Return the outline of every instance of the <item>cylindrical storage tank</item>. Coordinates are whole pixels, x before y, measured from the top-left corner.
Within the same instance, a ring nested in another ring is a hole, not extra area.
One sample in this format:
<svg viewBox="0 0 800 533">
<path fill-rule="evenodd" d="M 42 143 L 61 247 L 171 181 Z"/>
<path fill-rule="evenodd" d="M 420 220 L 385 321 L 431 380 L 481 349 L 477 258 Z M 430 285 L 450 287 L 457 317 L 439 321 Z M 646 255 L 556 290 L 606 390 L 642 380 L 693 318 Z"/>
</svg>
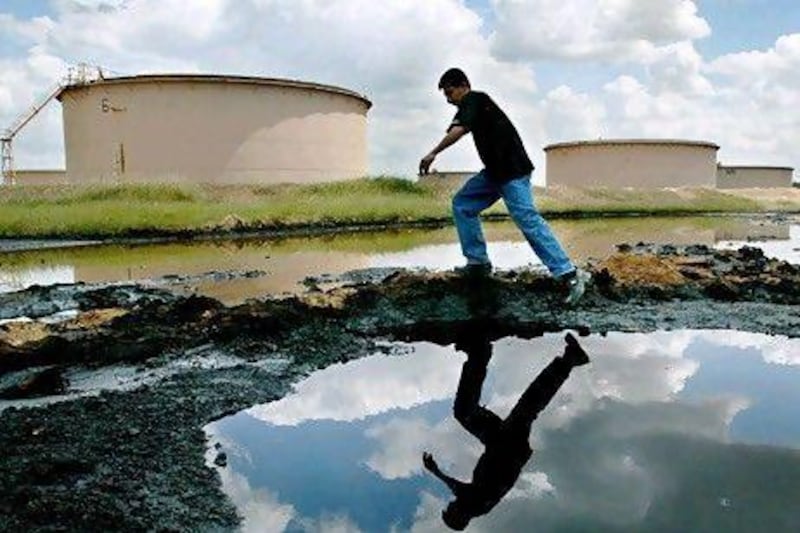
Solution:
<svg viewBox="0 0 800 533">
<path fill-rule="evenodd" d="M 743 188 L 760 188 L 793 187 L 793 168 L 789 167 L 754 166 L 724 166 L 720 165 L 717 170 L 717 187 L 722 189 Z"/>
<path fill-rule="evenodd" d="M 546 186 L 617 187 L 648 188 L 681 187 L 716 187 L 716 156 L 719 146 L 710 142 L 668 139 L 620 139 L 614 140 L 580 141 L 559 143 L 546 146 Z"/>
<path fill-rule="evenodd" d="M 238 183 L 318 182 L 363 177 L 367 171 L 366 116 L 371 104 L 364 96 L 342 88 L 300 81 L 234 76 L 190 75 L 144 75 L 106 79 L 65 87 L 58 97 L 62 104 L 67 178 L 73 183 L 86 181 Z"/>
</svg>

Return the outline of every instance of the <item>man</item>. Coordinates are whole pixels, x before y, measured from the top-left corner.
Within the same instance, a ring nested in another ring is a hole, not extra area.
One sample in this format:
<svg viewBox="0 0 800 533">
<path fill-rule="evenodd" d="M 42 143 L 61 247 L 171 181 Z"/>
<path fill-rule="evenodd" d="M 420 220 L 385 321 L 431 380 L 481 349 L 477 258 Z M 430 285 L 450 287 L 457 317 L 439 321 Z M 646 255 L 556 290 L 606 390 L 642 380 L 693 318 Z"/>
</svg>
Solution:
<svg viewBox="0 0 800 533">
<path fill-rule="evenodd" d="M 429 452 L 423 452 L 423 463 L 426 469 L 446 484 L 455 497 L 441 514 L 446 525 L 455 530 L 463 530 L 474 517 L 489 513 L 514 485 L 532 454 L 529 439 L 532 423 L 552 399 L 575 367 L 589 363 L 589 358 L 572 334 L 566 334 L 566 345 L 562 356 L 553 359 L 526 389 L 509 415 L 504 419 L 479 404 L 482 386 L 492 354 L 491 341 L 479 328 L 456 343 L 456 347 L 467 352 L 467 360 L 463 366 L 453 410 L 455 417 L 464 427 L 484 444 L 485 450 L 477 462 L 470 483 L 462 482 L 444 473 Z"/>
<path fill-rule="evenodd" d="M 486 93 L 472 90 L 468 78 L 462 70 L 453 67 L 442 75 L 439 85 L 449 103 L 457 106 L 458 110 L 443 139 L 419 162 L 419 175 L 427 174 L 436 156 L 467 134 L 471 133 L 484 168 L 466 182 L 452 200 L 453 214 L 463 254 L 468 264 L 457 271 L 469 276 L 487 276 L 492 269 L 478 215 L 502 197 L 512 218 L 534 251 L 554 277 L 566 283 L 569 291 L 566 302 L 572 305 L 580 299 L 590 278 L 589 273 L 575 267 L 534 205 L 530 181 L 530 175 L 534 168 L 515 128 L 506 115 Z"/>
</svg>

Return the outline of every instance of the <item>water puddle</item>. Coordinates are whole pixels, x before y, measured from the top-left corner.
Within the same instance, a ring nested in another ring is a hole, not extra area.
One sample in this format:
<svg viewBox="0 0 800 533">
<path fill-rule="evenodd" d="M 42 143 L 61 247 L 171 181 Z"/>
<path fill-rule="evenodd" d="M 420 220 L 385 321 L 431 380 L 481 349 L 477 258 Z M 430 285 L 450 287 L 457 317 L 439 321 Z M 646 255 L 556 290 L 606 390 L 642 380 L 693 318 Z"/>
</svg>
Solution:
<svg viewBox="0 0 800 533">
<path fill-rule="evenodd" d="M 355 234 L 264 240 L 214 241 L 166 244 L 93 246 L 27 251 L 6 251 L 0 254 L 0 292 L 20 290 L 35 284 L 144 282 L 167 287 L 178 292 L 204 294 L 232 306 L 252 297 L 303 292 L 303 279 L 356 270 L 383 267 L 423 268 L 433 270 L 448 269 L 463 263 L 454 228 L 414 229 Z M 607 256 L 620 243 L 631 243 L 731 245 L 742 243 L 763 247 L 767 254 L 799 263 L 800 227 L 796 219 L 716 217 L 666 218 L 636 218 L 576 220 L 553 220 L 551 225 L 573 258 L 578 262 Z M 485 224 L 490 255 L 499 269 L 540 268 L 540 263 L 511 222 Z"/>
<path fill-rule="evenodd" d="M 393 345 L 392 355 L 382 354 L 324 368 L 296 385 L 294 392 L 278 401 L 253 407 L 207 426 L 209 465 L 218 470 L 225 490 L 245 519 L 243 531 L 444 531 L 443 509 L 452 524 L 470 519 L 468 531 L 548 531 L 797 531 L 800 524 L 797 490 L 800 485 L 800 340 L 734 331 L 685 330 L 644 334 L 617 333 L 576 338 L 592 362 L 582 366 L 579 352 L 572 347 L 565 357 L 565 333 L 528 339 L 508 337 L 489 343 L 480 328 L 472 328 L 471 335 L 448 347 L 425 342 Z M 424 452 L 431 453 L 427 466 L 470 485 L 456 485 L 455 493 L 422 464 Z"/>
<path fill-rule="evenodd" d="M 717 248 L 722 249 L 737 249 L 745 245 L 760 248 L 767 257 L 774 257 L 788 262 L 794 264 L 800 264 L 800 225 L 794 225 L 789 227 L 789 234 L 787 239 L 771 240 L 755 237 L 745 241 L 739 240 L 722 240 L 717 243 Z"/>
</svg>

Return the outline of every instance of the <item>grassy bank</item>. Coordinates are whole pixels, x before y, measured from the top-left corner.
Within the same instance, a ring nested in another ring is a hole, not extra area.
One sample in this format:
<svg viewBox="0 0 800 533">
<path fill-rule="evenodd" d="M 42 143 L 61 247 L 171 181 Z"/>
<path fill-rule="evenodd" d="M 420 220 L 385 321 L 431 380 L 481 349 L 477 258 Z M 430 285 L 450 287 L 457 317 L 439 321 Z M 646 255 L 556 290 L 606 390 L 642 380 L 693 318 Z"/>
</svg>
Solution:
<svg viewBox="0 0 800 533">
<path fill-rule="evenodd" d="M 265 230 L 307 226 L 390 224 L 423 221 L 449 221 L 452 185 L 436 182 L 421 184 L 390 178 L 375 178 L 319 185 L 229 186 L 172 185 L 40 186 L 0 188 L 0 238 L 96 238 L 221 232 L 231 230 Z M 537 206 L 550 217 L 640 214 L 715 213 L 733 212 L 800 211 L 800 195 L 784 194 L 768 198 L 758 198 L 748 194 L 697 189 L 657 190 L 615 190 L 586 188 L 537 191 Z M 488 213 L 506 214 L 501 202 Z"/>
</svg>

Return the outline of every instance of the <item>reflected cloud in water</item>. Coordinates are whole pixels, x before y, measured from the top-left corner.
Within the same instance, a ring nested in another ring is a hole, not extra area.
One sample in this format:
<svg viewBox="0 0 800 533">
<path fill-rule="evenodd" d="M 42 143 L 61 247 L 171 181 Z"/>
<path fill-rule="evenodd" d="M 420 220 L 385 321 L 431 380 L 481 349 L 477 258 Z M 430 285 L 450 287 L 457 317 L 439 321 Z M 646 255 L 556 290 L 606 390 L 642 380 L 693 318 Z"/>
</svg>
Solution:
<svg viewBox="0 0 800 533">
<path fill-rule="evenodd" d="M 68 283 L 73 283 L 75 280 L 75 273 L 73 267 L 65 265 L 56 265 L 54 266 L 29 268 L 21 271 L 4 271 L 0 269 L 0 293 L 10 292 L 34 285 L 41 285 L 45 286 L 50 285 Z"/>
<path fill-rule="evenodd" d="M 421 246 L 406 251 L 391 253 L 376 254 L 369 258 L 369 267 L 376 268 L 390 267 L 413 268 L 424 268 L 432 270 L 447 270 L 462 265 L 464 261 L 460 246 L 456 243 Z M 508 269 L 531 268 L 543 268 L 543 263 L 531 251 L 530 245 L 523 241 L 488 241 L 486 247 L 495 267 L 502 270 Z"/>
<path fill-rule="evenodd" d="M 371 357 L 327 367 L 324 371 L 314 373 L 295 387 L 294 393 L 276 402 L 254 407 L 249 410 L 250 415 L 269 423 L 277 425 L 294 425 L 311 420 L 354 421 L 395 409 L 407 409 L 420 404 L 452 397 L 458 377 L 458 367 L 453 364 L 452 350 L 429 343 L 419 343 L 414 350 L 403 356 Z"/>
<path fill-rule="evenodd" d="M 716 247 L 720 249 L 738 249 L 745 245 L 761 249 L 767 257 L 774 258 L 786 261 L 792 264 L 800 264 L 800 225 L 793 225 L 789 227 L 789 238 L 780 240 L 768 239 L 734 240 L 724 240 L 717 243 Z"/>
<path fill-rule="evenodd" d="M 534 454 L 504 498 L 487 514 L 470 522 L 468 531 L 531 531 L 592 530 L 678 531 L 701 530 L 738 531 L 797 531 L 800 525 L 796 495 L 800 482 L 800 340 L 728 331 L 679 331 L 636 334 L 590 335 L 579 340 L 593 362 L 570 375 L 533 425 L 528 439 Z M 468 481 L 485 447 L 453 418 L 452 403 L 466 355 L 452 347 L 418 343 L 402 346 L 408 355 L 378 355 L 315 372 L 284 399 L 225 418 L 208 427 L 211 443 L 220 442 L 228 455 L 228 467 L 220 469 L 225 487 L 254 531 L 266 522 L 291 531 L 340 526 L 346 531 L 441 531 L 441 512 L 452 498 L 446 487 L 422 468 L 422 453 L 429 450 L 451 476 Z M 505 419 L 525 389 L 564 347 L 564 334 L 549 334 L 532 340 L 506 338 L 494 341 L 480 403 Z"/>
</svg>

